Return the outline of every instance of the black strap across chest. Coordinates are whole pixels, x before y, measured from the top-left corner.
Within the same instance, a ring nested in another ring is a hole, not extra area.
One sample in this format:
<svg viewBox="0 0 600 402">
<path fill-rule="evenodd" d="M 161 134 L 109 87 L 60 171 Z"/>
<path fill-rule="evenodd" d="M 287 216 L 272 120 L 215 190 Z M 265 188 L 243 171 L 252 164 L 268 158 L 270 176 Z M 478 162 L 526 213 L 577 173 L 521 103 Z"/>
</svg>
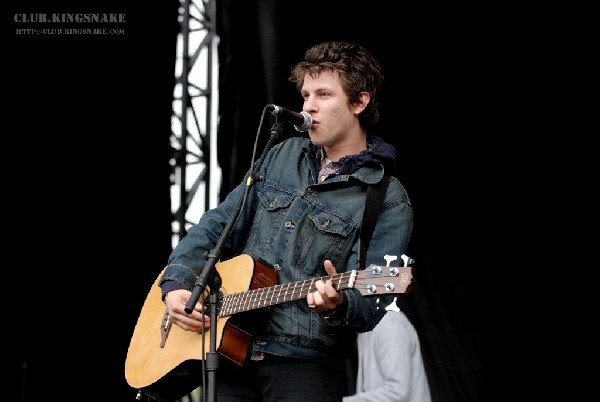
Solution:
<svg viewBox="0 0 600 402">
<path fill-rule="evenodd" d="M 385 196 L 390 180 L 390 175 L 384 175 L 381 181 L 373 185 L 369 185 L 367 189 L 365 205 L 360 229 L 359 250 L 359 255 L 358 259 L 359 269 L 364 269 L 366 266 L 366 252 L 368 249 L 378 216 L 382 209 Z"/>
</svg>

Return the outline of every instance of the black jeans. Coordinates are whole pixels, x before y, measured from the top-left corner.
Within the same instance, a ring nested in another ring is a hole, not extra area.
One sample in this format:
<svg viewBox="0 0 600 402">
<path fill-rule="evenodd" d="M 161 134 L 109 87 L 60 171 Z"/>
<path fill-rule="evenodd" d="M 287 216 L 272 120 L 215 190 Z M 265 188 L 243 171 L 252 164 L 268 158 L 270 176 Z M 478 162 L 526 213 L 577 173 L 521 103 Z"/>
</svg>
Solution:
<svg viewBox="0 0 600 402">
<path fill-rule="evenodd" d="M 263 361 L 253 361 L 247 360 L 243 368 L 237 369 L 222 367 L 217 371 L 217 402 L 233 402 L 242 401 L 265 402 L 307 402 L 311 401 L 328 402 L 340 402 L 342 398 L 342 373 L 343 363 L 329 363 L 310 360 L 279 357 L 267 355 Z"/>
</svg>

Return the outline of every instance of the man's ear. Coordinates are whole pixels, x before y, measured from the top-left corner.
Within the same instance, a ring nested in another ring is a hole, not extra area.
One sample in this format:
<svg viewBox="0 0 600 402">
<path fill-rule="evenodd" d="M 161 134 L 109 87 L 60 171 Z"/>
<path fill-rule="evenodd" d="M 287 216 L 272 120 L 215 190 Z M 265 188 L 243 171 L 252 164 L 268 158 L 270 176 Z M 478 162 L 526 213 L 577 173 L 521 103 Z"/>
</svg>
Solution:
<svg viewBox="0 0 600 402">
<path fill-rule="evenodd" d="M 355 104 L 353 104 L 351 108 L 354 115 L 357 115 L 361 113 L 366 107 L 369 104 L 370 100 L 370 94 L 367 92 L 361 92 L 360 95 L 359 100 L 360 101 Z"/>
</svg>

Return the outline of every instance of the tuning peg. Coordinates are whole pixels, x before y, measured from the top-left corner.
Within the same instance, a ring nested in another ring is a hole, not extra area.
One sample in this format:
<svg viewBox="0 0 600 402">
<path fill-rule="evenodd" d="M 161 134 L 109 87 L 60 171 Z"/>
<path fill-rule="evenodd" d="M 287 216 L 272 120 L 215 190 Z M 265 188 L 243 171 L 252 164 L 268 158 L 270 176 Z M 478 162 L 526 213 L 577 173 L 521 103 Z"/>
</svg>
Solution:
<svg viewBox="0 0 600 402">
<path fill-rule="evenodd" d="M 414 259 L 409 257 L 405 254 L 404 253 L 401 257 L 401 259 L 404 261 L 404 265 L 402 266 L 406 267 L 411 265 L 415 263 L 415 261 Z"/>
<path fill-rule="evenodd" d="M 397 256 L 393 255 L 385 255 L 384 258 L 385 259 L 387 263 L 386 266 L 389 267 L 391 262 L 397 260 L 398 258 Z"/>
</svg>

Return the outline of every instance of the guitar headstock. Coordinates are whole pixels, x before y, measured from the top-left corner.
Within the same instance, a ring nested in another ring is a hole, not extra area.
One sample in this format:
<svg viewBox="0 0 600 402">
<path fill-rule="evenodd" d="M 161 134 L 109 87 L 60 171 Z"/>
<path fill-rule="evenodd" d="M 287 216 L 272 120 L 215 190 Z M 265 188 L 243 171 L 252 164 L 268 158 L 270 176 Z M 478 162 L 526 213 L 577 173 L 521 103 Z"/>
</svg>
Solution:
<svg viewBox="0 0 600 402">
<path fill-rule="evenodd" d="M 387 262 L 386 266 L 372 264 L 364 270 L 360 270 L 356 272 L 355 282 L 353 287 L 361 292 L 362 296 L 379 296 L 387 294 L 394 294 L 409 293 L 414 282 L 413 267 L 407 265 L 414 263 L 413 259 L 402 254 L 402 260 L 405 266 L 399 267 L 389 265 L 398 257 L 387 255 L 383 257 Z"/>
</svg>

